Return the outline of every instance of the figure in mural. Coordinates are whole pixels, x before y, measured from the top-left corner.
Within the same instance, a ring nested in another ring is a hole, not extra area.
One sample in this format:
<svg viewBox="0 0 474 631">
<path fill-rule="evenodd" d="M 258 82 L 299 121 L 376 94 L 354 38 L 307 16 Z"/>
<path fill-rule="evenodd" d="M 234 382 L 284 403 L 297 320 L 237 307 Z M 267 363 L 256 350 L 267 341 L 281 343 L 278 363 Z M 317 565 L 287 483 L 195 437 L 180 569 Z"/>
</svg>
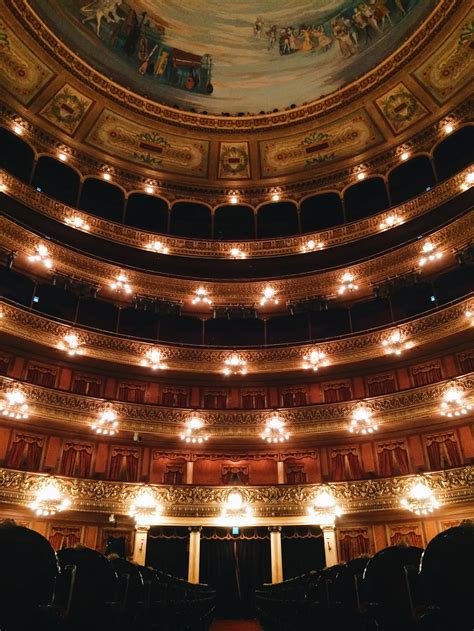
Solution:
<svg viewBox="0 0 474 631">
<path fill-rule="evenodd" d="M 266 31 L 266 34 L 268 39 L 268 43 L 267 50 L 271 50 L 275 47 L 277 33 L 277 29 L 276 25 L 272 25 L 268 31 Z"/>
<path fill-rule="evenodd" d="M 339 45 L 341 53 L 344 58 L 349 58 L 357 52 L 357 47 L 342 19 L 338 17 L 338 19 L 332 21 L 331 25 L 335 38 L 339 41 Z"/>
<path fill-rule="evenodd" d="M 254 25 L 254 34 L 257 39 L 261 39 L 261 34 L 262 36 L 264 22 L 261 17 L 257 17 L 257 18 Z"/>
<path fill-rule="evenodd" d="M 314 33 L 314 29 L 310 26 L 302 25 L 299 32 L 299 37 L 303 39 L 303 41 L 300 47 L 300 51 L 311 51 L 314 47 L 312 38 Z"/>
<path fill-rule="evenodd" d="M 313 34 L 317 37 L 318 41 L 318 48 L 324 51 L 328 51 L 332 44 L 333 40 L 325 33 L 324 27 L 325 26 L 321 25 L 313 29 Z"/>
<path fill-rule="evenodd" d="M 94 0 L 80 9 L 84 17 L 82 21 L 84 23 L 95 20 L 96 24 L 96 34 L 99 35 L 102 21 L 103 19 L 107 22 L 117 22 L 122 19 L 117 13 L 117 11 L 121 3 L 121 0 Z"/>
</svg>

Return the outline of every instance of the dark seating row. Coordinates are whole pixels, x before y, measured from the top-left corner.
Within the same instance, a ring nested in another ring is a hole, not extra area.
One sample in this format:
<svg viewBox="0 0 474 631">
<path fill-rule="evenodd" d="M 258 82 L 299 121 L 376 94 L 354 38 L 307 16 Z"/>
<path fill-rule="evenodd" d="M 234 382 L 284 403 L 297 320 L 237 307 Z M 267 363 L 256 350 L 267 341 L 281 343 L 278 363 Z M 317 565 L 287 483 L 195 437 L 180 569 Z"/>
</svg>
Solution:
<svg viewBox="0 0 474 631">
<path fill-rule="evenodd" d="M 474 577 L 474 528 L 472 524 L 446 530 L 431 540 L 426 549 L 402 545 L 385 548 L 371 557 L 363 557 L 294 578 L 275 585 L 265 585 L 255 593 L 259 620 L 266 631 L 320 631 L 346 629 L 353 631 L 471 631 L 474 627 L 474 606 L 472 602 L 472 588 Z"/>
<path fill-rule="evenodd" d="M 48 541 L 37 532 L 5 521 L 0 527 L 0 627 L 2 631 L 29 631 L 33 629 L 84 631 L 126 630 L 135 631 L 206 631 L 213 617 L 215 594 L 208 586 L 192 584 L 151 568 L 137 565 L 114 554 L 108 558 L 95 550 L 81 546 L 62 549 L 56 554 Z"/>
</svg>

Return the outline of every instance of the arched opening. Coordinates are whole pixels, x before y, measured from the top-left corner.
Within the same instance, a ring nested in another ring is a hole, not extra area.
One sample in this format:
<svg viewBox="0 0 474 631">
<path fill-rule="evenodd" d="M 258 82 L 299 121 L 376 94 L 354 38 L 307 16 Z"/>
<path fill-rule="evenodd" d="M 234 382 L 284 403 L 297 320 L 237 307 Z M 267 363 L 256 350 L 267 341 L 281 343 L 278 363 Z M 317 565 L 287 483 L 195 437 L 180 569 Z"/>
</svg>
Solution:
<svg viewBox="0 0 474 631">
<path fill-rule="evenodd" d="M 122 221 L 122 217 L 124 206 L 124 194 L 122 190 L 116 186 L 107 182 L 93 178 L 88 178 L 83 185 L 80 197 L 79 206 L 81 209 L 108 220 L 120 223 Z"/>
<path fill-rule="evenodd" d="M 393 169 L 388 176 L 389 188 L 393 205 L 402 203 L 424 192 L 436 184 L 436 181 L 431 162 L 428 156 L 421 156 L 417 156 Z"/>
<path fill-rule="evenodd" d="M 301 224 L 303 232 L 309 232 L 321 230 L 336 226 L 344 223 L 344 217 L 342 201 L 338 193 L 331 192 L 311 196 L 301 202 Z"/>
<path fill-rule="evenodd" d="M 168 225 L 168 205 L 166 201 L 158 197 L 141 193 L 132 193 L 129 197 L 126 203 L 125 223 L 130 226 L 140 229 L 161 233 L 166 233 Z"/>
<path fill-rule="evenodd" d="M 247 206 L 235 205 L 226 205 L 216 209 L 214 220 L 214 238 L 223 240 L 242 239 L 251 239 L 255 238 L 255 227 L 253 209 Z"/>
<path fill-rule="evenodd" d="M 286 236 L 299 233 L 297 211 L 296 205 L 291 202 L 268 203 L 258 209 L 257 224 L 257 228 L 258 238 L 268 238 Z"/>
<path fill-rule="evenodd" d="M 0 167 L 21 180 L 29 183 L 33 167 L 34 159 L 34 150 L 16 134 L 0 126 Z"/>
<path fill-rule="evenodd" d="M 170 233 L 179 236 L 197 238 L 211 238 L 211 213 L 210 208 L 202 204 L 190 202 L 178 202 L 172 206 L 170 224 Z"/>
<path fill-rule="evenodd" d="M 53 158 L 46 156 L 41 156 L 37 162 L 33 179 L 33 186 L 44 193 L 62 202 L 71 206 L 76 206 L 78 197 L 80 182 L 79 174 L 72 168 L 65 164 Z"/>
<path fill-rule="evenodd" d="M 433 154 L 435 166 L 439 180 L 444 180 L 454 175 L 461 170 L 472 164 L 474 159 L 474 126 L 468 125 L 453 132 L 437 145 Z"/>
<path fill-rule="evenodd" d="M 355 184 L 346 189 L 344 196 L 346 215 L 347 222 L 358 220 L 372 215 L 388 208 L 389 204 L 385 183 L 381 177 L 374 177 L 369 179 Z"/>
</svg>

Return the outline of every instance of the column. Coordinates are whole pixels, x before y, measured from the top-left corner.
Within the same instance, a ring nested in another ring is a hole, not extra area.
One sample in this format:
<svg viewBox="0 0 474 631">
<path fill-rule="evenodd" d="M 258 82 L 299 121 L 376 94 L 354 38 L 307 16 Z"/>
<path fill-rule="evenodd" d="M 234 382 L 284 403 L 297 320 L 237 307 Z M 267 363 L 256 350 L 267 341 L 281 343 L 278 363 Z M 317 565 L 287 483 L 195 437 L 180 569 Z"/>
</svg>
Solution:
<svg viewBox="0 0 474 631">
<path fill-rule="evenodd" d="M 282 461 L 277 461 L 277 478 L 278 484 L 285 484 L 285 477 L 284 462 Z"/>
<path fill-rule="evenodd" d="M 283 581 L 282 553 L 281 542 L 281 526 L 272 526 L 268 528 L 270 533 L 271 555 L 271 567 L 272 583 L 278 583 Z"/>
<path fill-rule="evenodd" d="M 186 484 L 193 484 L 193 461 L 190 460 L 186 462 L 186 476 L 185 480 Z"/>
<path fill-rule="evenodd" d="M 188 529 L 190 533 L 189 550 L 188 577 L 188 581 L 195 584 L 199 583 L 200 557 L 200 539 L 202 527 L 189 527 Z"/>
<path fill-rule="evenodd" d="M 145 565 L 146 554 L 147 544 L 147 538 L 149 527 L 138 526 L 135 530 L 135 537 L 133 555 L 133 561 L 140 565 Z"/>
<path fill-rule="evenodd" d="M 338 564 L 338 553 L 337 548 L 335 526 L 322 526 L 321 528 L 323 533 L 326 568 Z"/>
</svg>

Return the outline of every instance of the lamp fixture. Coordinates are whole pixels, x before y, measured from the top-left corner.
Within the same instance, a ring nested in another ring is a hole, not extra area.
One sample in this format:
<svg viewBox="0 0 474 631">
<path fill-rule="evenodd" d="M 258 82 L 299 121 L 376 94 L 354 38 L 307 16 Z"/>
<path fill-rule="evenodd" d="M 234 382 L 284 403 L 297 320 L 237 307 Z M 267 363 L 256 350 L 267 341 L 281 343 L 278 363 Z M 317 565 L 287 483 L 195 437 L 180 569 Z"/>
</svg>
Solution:
<svg viewBox="0 0 474 631">
<path fill-rule="evenodd" d="M 321 242 L 317 242 L 313 239 L 310 239 L 306 244 L 301 247 L 302 252 L 314 251 L 319 249 L 319 250 L 323 248 L 324 244 Z"/>
<path fill-rule="evenodd" d="M 130 507 L 129 514 L 135 521 L 136 526 L 147 527 L 157 524 L 159 521 L 163 511 L 163 507 L 149 490 L 143 489 L 136 497 Z"/>
<path fill-rule="evenodd" d="M 150 185 L 147 185 L 145 188 L 145 192 L 150 195 L 152 195 L 154 192 L 154 187 Z"/>
<path fill-rule="evenodd" d="M 62 341 L 57 345 L 60 350 L 66 351 L 68 355 L 73 356 L 78 355 L 82 355 L 85 353 L 81 347 L 82 345 L 77 335 L 73 332 L 69 332 L 63 337 Z"/>
<path fill-rule="evenodd" d="M 421 251 L 422 255 L 419 260 L 420 267 L 426 266 L 426 263 L 441 259 L 443 255 L 442 251 L 430 241 L 424 243 Z"/>
<path fill-rule="evenodd" d="M 162 254 L 168 254 L 169 252 L 169 248 L 164 245 L 161 241 L 157 240 L 146 245 L 146 248 L 151 251 Z"/>
<path fill-rule="evenodd" d="M 13 132 L 18 135 L 22 135 L 24 130 L 22 126 L 18 124 L 15 124 L 13 127 Z"/>
<path fill-rule="evenodd" d="M 6 183 L 2 180 L 0 180 L 0 192 L 4 193 L 5 192 L 7 191 L 7 187 Z"/>
<path fill-rule="evenodd" d="M 44 244 L 41 243 L 36 245 L 36 254 L 28 256 L 28 260 L 31 262 L 38 263 L 42 263 L 47 269 L 51 269 L 53 265 L 52 260 L 49 255 L 49 252 L 47 248 Z"/>
<path fill-rule="evenodd" d="M 111 283 L 110 287 L 118 293 L 124 292 L 126 294 L 130 294 L 132 291 L 132 289 L 128 282 L 128 278 L 121 272 L 116 278 L 116 280 Z"/>
<path fill-rule="evenodd" d="M 204 287 L 200 287 L 194 291 L 195 296 L 194 297 L 191 301 L 193 305 L 203 303 L 208 305 L 212 305 L 212 300 L 208 297 L 208 292 Z"/>
<path fill-rule="evenodd" d="M 268 303 L 271 302 L 275 305 L 279 304 L 279 299 L 275 297 L 277 292 L 274 288 L 270 286 L 266 286 L 262 291 L 262 297 L 260 300 L 260 305 L 263 306 Z"/>
<path fill-rule="evenodd" d="M 400 159 L 403 161 L 407 161 L 409 159 L 410 155 L 411 154 L 407 151 L 403 151 L 400 155 Z"/>
<path fill-rule="evenodd" d="M 186 422 L 185 426 L 185 430 L 180 434 L 180 438 L 187 443 L 197 444 L 201 444 L 207 441 L 209 437 L 203 430 L 204 426 L 203 422 L 200 418 L 193 416 Z"/>
<path fill-rule="evenodd" d="M 372 412 L 368 407 L 363 404 L 355 407 L 348 429 L 350 433 L 367 435 L 374 433 L 378 429 L 378 425 L 372 418 Z"/>
<path fill-rule="evenodd" d="M 65 223 L 72 227 L 77 229 L 81 229 L 85 231 L 90 231 L 90 225 L 82 218 L 78 214 L 74 214 L 65 218 Z"/>
<path fill-rule="evenodd" d="M 366 173 L 364 171 L 360 171 L 357 175 L 357 180 L 361 181 L 365 179 L 366 177 Z"/>
<path fill-rule="evenodd" d="M 252 508 L 245 502 L 244 497 L 240 491 L 236 490 L 232 490 L 228 495 L 221 511 L 221 518 L 225 525 L 240 526 L 247 525 L 252 516 Z"/>
<path fill-rule="evenodd" d="M 419 516 L 431 513 L 440 506 L 440 504 L 435 497 L 431 489 L 422 481 L 417 481 L 408 493 L 406 497 L 402 498 L 400 503 L 402 507 L 414 513 Z"/>
<path fill-rule="evenodd" d="M 394 227 L 403 223 L 403 221 L 398 215 L 394 214 L 389 214 L 384 220 L 380 222 L 379 227 L 382 230 L 386 230 Z"/>
<path fill-rule="evenodd" d="M 247 256 L 245 252 L 236 247 L 232 247 L 234 248 L 231 248 L 230 253 L 231 258 L 238 259 L 245 259 Z"/>
<path fill-rule="evenodd" d="M 402 334 L 399 330 L 394 330 L 388 338 L 382 341 L 382 345 L 385 350 L 386 354 L 394 354 L 400 356 L 404 350 L 408 350 L 414 347 L 413 342 L 408 341 L 404 341 Z"/>
<path fill-rule="evenodd" d="M 325 353 L 321 351 L 317 350 L 312 350 L 311 352 L 303 356 L 303 361 L 302 368 L 308 370 L 306 369 L 311 369 L 316 372 L 321 367 L 330 365 Z"/>
<path fill-rule="evenodd" d="M 342 515 L 342 511 L 340 507 L 336 502 L 334 496 L 330 490 L 323 489 L 319 492 L 314 501 L 314 505 L 309 508 L 308 512 L 314 519 L 317 524 L 321 526 L 334 526 L 336 518 Z"/>
<path fill-rule="evenodd" d="M 469 171 L 471 172 L 468 172 L 462 184 L 461 185 L 461 190 L 465 191 L 474 186 L 474 171 Z"/>
<path fill-rule="evenodd" d="M 40 489 L 35 498 L 29 505 L 36 515 L 41 516 L 51 516 L 70 508 L 71 504 L 71 499 L 63 495 L 55 484 L 50 481 L 45 484 L 42 489 Z"/>
<path fill-rule="evenodd" d="M 347 292 L 352 292 L 358 290 L 358 285 L 354 282 L 355 278 L 351 272 L 347 271 L 342 276 L 338 290 L 338 295 L 343 295 Z"/>
<path fill-rule="evenodd" d="M 92 425 L 92 429 L 98 434 L 103 435 L 115 435 L 118 431 L 118 423 L 116 415 L 114 411 L 109 409 L 102 412 L 98 420 Z"/>
<path fill-rule="evenodd" d="M 145 357 L 141 361 L 141 365 L 144 366 L 149 367 L 153 370 L 161 369 L 159 370 L 167 369 L 167 365 L 163 361 L 163 352 L 155 348 L 151 348 L 145 353 Z"/>
<path fill-rule="evenodd" d="M 473 311 L 469 309 L 465 311 L 465 315 L 470 321 L 470 325 L 473 326 L 474 326 L 474 311 Z"/>
<path fill-rule="evenodd" d="M 454 127 L 453 124 L 449 123 L 447 123 L 446 125 L 445 123 L 444 130 L 445 134 L 449 135 L 450 134 L 454 131 Z"/>
<path fill-rule="evenodd" d="M 0 411 L 3 416 L 16 419 L 27 419 L 29 416 L 28 410 L 29 408 L 26 402 L 26 398 L 22 391 L 17 388 L 15 388 L 5 393 L 5 400 L 0 403 Z"/>
<path fill-rule="evenodd" d="M 110 171 L 108 167 L 104 167 L 103 171 L 102 172 L 102 178 L 106 181 L 110 181 L 111 179 L 111 175 Z"/>
<path fill-rule="evenodd" d="M 234 353 L 224 361 L 224 365 L 223 372 L 226 376 L 239 374 L 243 375 L 247 374 L 247 362 L 238 355 Z"/>
<path fill-rule="evenodd" d="M 269 443 L 280 443 L 285 441 L 289 439 L 290 435 L 285 428 L 285 423 L 283 419 L 276 414 L 266 420 L 264 428 L 261 434 L 262 439 Z"/>
<path fill-rule="evenodd" d="M 443 400 L 440 407 L 440 414 L 451 418 L 466 415 L 473 407 L 472 405 L 464 401 L 464 394 L 461 388 L 454 382 L 448 386 L 443 396 Z"/>
<path fill-rule="evenodd" d="M 66 162 L 68 157 L 66 152 L 62 151 L 59 151 L 57 155 L 58 155 L 58 159 L 63 162 Z"/>
</svg>

